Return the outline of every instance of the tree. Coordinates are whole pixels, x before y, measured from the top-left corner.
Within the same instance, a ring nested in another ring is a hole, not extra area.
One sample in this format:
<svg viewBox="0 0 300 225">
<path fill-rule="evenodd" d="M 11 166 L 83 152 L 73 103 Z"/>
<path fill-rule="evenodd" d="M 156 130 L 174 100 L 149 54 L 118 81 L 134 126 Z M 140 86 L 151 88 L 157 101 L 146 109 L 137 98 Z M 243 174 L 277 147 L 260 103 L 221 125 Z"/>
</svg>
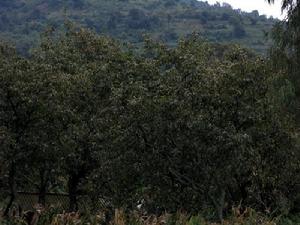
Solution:
<svg viewBox="0 0 300 225">
<path fill-rule="evenodd" d="M 288 88 L 281 88 L 282 92 L 284 96 L 283 98 L 285 105 L 285 110 L 293 113 L 296 122 L 296 126 L 297 130 L 295 135 L 297 136 L 299 132 L 300 120 L 300 73 L 300 11 L 300 0 L 284 0 L 282 3 L 282 10 L 285 10 L 287 12 L 287 16 L 285 20 L 275 26 L 271 35 L 274 43 L 270 51 L 270 56 L 273 61 L 273 66 L 278 70 L 282 70 L 287 74 L 287 78 L 281 81 L 282 86 L 288 83 Z M 298 163 L 295 167 L 296 172 L 295 175 L 295 179 L 299 181 L 300 162 L 300 157 L 299 152 L 294 156 L 298 159 Z M 293 197 L 295 203 L 294 208 L 299 210 L 299 189 Z M 273 0 L 269 0 L 268 2 L 274 2 Z"/>
<path fill-rule="evenodd" d="M 49 72 L 46 68 L 27 59 L 20 57 L 3 47 L 1 47 L 1 84 L 0 88 L 1 96 L 0 104 L 1 124 L 1 129 L 3 136 L 1 143 L 1 155 L 8 170 L 9 200 L 4 215 L 7 216 L 10 208 L 16 196 L 17 184 L 20 180 L 24 180 L 25 175 L 27 172 L 32 175 L 32 167 L 46 155 L 45 151 L 50 152 L 54 150 L 52 143 L 55 141 L 50 134 L 54 129 L 55 114 L 57 113 L 59 90 L 57 87 L 61 87 L 64 83 L 60 81 L 60 76 Z M 37 154 L 42 157 L 34 158 L 30 157 Z M 41 150 L 45 154 L 38 154 Z"/>
<path fill-rule="evenodd" d="M 64 153 L 62 159 L 62 167 L 65 172 L 67 179 L 67 188 L 70 198 L 70 212 L 78 209 L 77 201 L 79 193 L 84 194 L 84 189 L 79 190 L 82 183 L 86 182 L 88 177 L 92 175 L 93 171 L 106 161 L 108 155 L 112 154 L 110 149 L 111 143 L 109 136 L 113 125 L 112 118 L 114 107 L 114 91 L 121 87 L 122 75 L 125 66 L 129 67 L 130 57 L 126 54 L 122 52 L 117 43 L 108 38 L 98 36 L 92 32 L 87 30 L 79 29 L 69 24 L 66 28 L 66 32 L 61 35 L 60 39 L 55 39 L 51 34 L 46 37 L 37 56 L 37 60 L 52 68 L 53 72 L 61 74 L 70 79 L 71 84 L 69 95 L 65 96 L 64 100 L 67 113 L 64 119 L 65 129 L 59 138 L 60 142 L 60 147 Z"/>
<path fill-rule="evenodd" d="M 285 187 L 289 182 L 284 175 L 286 171 L 291 171 L 294 164 L 293 156 L 295 153 L 290 132 L 286 122 L 286 117 L 281 115 L 272 91 L 274 71 L 268 67 L 268 63 L 239 48 L 225 48 L 223 52 L 219 52 L 212 46 L 201 41 L 193 36 L 188 40 L 181 42 L 177 48 L 172 50 L 160 45 L 148 46 L 146 53 L 147 62 L 139 73 L 140 78 L 133 82 L 124 113 L 121 127 L 123 136 L 118 146 L 123 146 L 121 174 L 128 172 L 131 188 L 146 200 L 147 210 L 151 212 L 157 212 L 162 209 L 173 211 L 180 209 L 199 211 L 206 204 L 214 206 L 221 221 L 227 205 L 229 207 L 242 201 L 246 204 L 255 204 L 259 210 L 266 206 L 276 208 L 276 202 L 268 202 L 269 196 L 274 197 L 273 188 L 279 189 L 284 197 L 288 195 Z M 124 163 L 128 163 L 130 169 L 124 169 Z M 275 171 L 278 176 L 269 171 Z"/>
</svg>

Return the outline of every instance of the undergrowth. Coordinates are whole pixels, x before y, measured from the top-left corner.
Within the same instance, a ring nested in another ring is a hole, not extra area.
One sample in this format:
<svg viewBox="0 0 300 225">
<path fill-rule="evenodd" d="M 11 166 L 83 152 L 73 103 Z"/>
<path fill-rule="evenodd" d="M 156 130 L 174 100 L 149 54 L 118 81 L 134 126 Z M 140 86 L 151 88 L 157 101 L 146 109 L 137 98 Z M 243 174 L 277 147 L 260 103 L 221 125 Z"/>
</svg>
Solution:
<svg viewBox="0 0 300 225">
<path fill-rule="evenodd" d="M 226 225 L 300 225 L 300 215 L 271 218 L 265 215 L 248 208 L 242 212 L 239 210 L 234 209 L 229 217 L 223 220 L 222 223 L 207 219 L 207 216 L 202 214 L 192 215 L 182 212 L 178 212 L 173 214 L 165 213 L 159 216 L 153 215 L 145 215 L 136 211 L 126 213 L 123 209 L 116 209 L 111 217 L 108 218 L 105 211 L 92 214 L 88 213 L 80 213 L 76 212 L 70 213 L 58 213 L 55 209 L 51 209 L 43 211 L 39 214 L 35 213 L 35 215 L 30 222 L 24 215 L 15 216 L 8 219 L 0 218 L 0 225 L 24 225 L 28 224 L 33 225 L 221 225 L 219 224 Z"/>
</svg>

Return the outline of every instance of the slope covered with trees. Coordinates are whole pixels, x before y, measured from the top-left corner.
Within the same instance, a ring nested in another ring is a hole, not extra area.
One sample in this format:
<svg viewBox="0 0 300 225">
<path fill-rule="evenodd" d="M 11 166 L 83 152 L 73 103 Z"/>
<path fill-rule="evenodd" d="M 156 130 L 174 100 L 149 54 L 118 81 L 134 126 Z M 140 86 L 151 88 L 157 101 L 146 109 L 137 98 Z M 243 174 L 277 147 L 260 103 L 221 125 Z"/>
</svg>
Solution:
<svg viewBox="0 0 300 225">
<path fill-rule="evenodd" d="M 136 44 L 142 43 L 143 38 L 143 34 L 147 34 L 156 39 L 165 41 L 171 45 L 175 45 L 178 39 L 194 32 L 200 33 L 204 37 L 211 41 L 220 42 L 236 42 L 260 52 L 265 52 L 269 45 L 265 38 L 265 34 L 270 31 L 276 20 L 267 18 L 256 11 L 251 13 L 247 13 L 237 10 L 233 10 L 230 5 L 226 4 L 222 5 L 216 4 L 212 6 L 205 2 L 193 0 L 168 0 L 164 1 L 156 0 L 69 0 L 65 1 L 57 0 L 50 1 L 44 0 L 30 0 L 26 1 L 16 0 L 4 1 L 0 2 L 0 36 L 8 40 L 15 42 L 20 50 L 25 52 L 37 42 L 40 32 L 45 30 L 47 26 L 59 27 L 67 19 L 92 29 L 99 33 L 109 35 L 124 41 Z"/>
</svg>

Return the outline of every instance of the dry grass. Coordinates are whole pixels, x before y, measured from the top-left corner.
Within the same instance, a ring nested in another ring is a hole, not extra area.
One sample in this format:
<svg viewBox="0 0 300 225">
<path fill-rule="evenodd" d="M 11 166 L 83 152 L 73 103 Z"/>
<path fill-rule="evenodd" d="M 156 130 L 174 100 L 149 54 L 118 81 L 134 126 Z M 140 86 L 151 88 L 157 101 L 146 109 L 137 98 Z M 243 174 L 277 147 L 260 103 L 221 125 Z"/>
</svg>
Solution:
<svg viewBox="0 0 300 225">
<path fill-rule="evenodd" d="M 121 209 L 116 209 L 108 222 L 104 212 L 100 212 L 92 215 L 76 213 L 61 213 L 63 214 L 51 213 L 45 211 L 40 215 L 39 219 L 29 224 L 34 225 L 109 225 L 221 225 L 219 224 L 226 225 L 286 225 L 282 223 L 278 223 L 276 219 L 270 219 L 265 216 L 251 209 L 241 210 L 236 208 L 232 210 L 231 216 L 226 219 L 221 223 L 214 222 L 206 220 L 202 215 L 191 215 L 181 212 L 174 214 L 170 214 L 166 213 L 160 216 L 150 215 L 143 215 L 136 211 L 128 213 Z M 27 224 L 21 217 L 14 218 L 9 221 L 0 221 L 0 225 L 10 225 Z"/>
</svg>

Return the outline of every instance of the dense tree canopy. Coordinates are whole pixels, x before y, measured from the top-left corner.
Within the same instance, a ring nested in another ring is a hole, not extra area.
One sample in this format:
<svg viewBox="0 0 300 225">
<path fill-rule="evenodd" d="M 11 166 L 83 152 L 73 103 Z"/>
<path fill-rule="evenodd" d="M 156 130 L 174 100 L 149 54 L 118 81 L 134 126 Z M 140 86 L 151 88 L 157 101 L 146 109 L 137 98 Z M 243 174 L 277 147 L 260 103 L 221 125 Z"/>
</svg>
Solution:
<svg viewBox="0 0 300 225">
<path fill-rule="evenodd" d="M 150 213 L 158 213 L 162 210 L 175 211 L 180 209 L 191 211 L 213 208 L 219 220 L 233 206 L 241 204 L 263 211 L 267 210 L 278 213 L 296 211 L 298 206 L 299 150 L 295 143 L 293 117 L 283 109 L 285 96 L 289 87 L 288 83 L 281 85 L 287 74 L 270 66 L 271 62 L 235 45 L 227 46 L 207 43 L 196 35 L 179 42 L 177 48 L 171 48 L 146 38 L 142 52 L 137 53 L 109 38 L 100 36 L 90 31 L 67 24 L 64 32 L 50 30 L 43 36 L 40 47 L 34 50 L 31 58 L 24 58 L 16 54 L 14 50 L 3 44 L 0 49 L 0 94 L 0 142 L 1 180 L 0 184 L 5 194 L 3 198 L 8 212 L 18 190 L 39 191 L 39 202 L 44 204 L 46 191 L 69 192 L 71 211 L 78 209 L 79 196 L 84 196 L 91 206 L 104 197 L 114 207 L 134 208 L 138 200 L 143 199 L 145 209 Z"/>
</svg>

